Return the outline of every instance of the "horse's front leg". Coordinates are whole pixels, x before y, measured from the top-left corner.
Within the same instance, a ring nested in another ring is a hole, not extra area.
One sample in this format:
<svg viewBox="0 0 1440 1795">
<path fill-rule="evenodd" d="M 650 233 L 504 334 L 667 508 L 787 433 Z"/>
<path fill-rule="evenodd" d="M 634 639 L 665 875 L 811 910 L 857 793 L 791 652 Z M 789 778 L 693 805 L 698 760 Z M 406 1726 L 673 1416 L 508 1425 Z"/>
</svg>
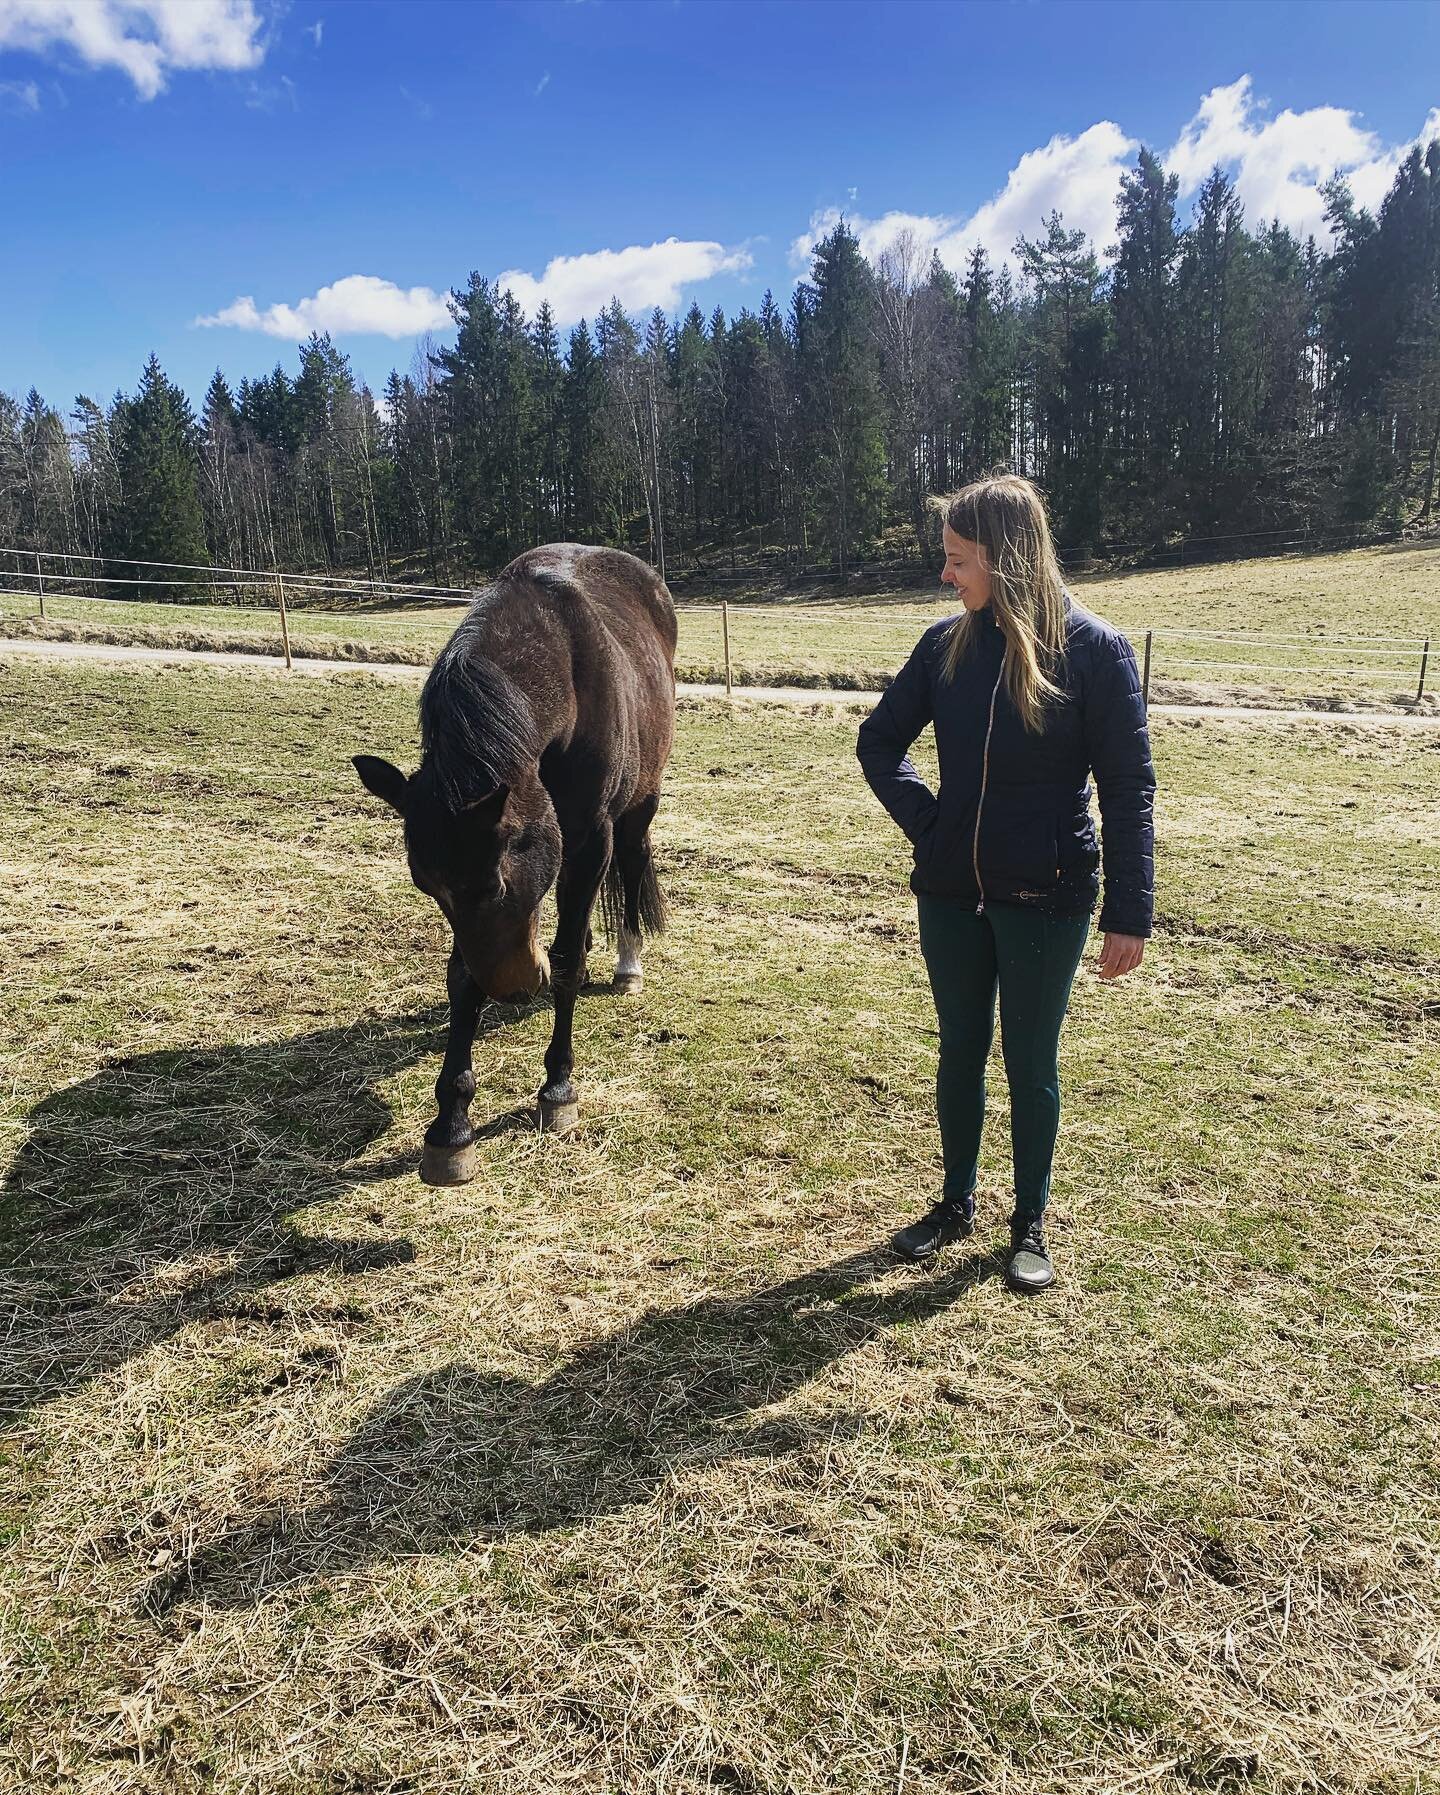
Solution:
<svg viewBox="0 0 1440 1795">
<path fill-rule="evenodd" d="M 539 1094 L 540 1127 L 549 1132 L 564 1133 L 579 1124 L 579 1099 L 573 1080 L 573 1022 L 576 1000 L 585 977 L 591 914 L 611 853 L 611 831 L 608 824 L 589 838 L 577 852 L 568 857 L 557 900 L 557 926 L 551 960 L 551 982 L 555 1022 L 545 1058 L 546 1081 Z"/>
<path fill-rule="evenodd" d="M 445 1054 L 435 1089 L 439 1114 L 426 1132 L 420 1172 L 423 1181 L 432 1185 L 456 1185 L 474 1178 L 477 1167 L 473 1130 L 468 1113 L 475 1089 L 472 1061 L 474 1036 L 484 996 L 469 973 L 459 949 L 454 946 L 448 963 L 446 980 L 449 1003 L 449 1029 Z"/>
</svg>

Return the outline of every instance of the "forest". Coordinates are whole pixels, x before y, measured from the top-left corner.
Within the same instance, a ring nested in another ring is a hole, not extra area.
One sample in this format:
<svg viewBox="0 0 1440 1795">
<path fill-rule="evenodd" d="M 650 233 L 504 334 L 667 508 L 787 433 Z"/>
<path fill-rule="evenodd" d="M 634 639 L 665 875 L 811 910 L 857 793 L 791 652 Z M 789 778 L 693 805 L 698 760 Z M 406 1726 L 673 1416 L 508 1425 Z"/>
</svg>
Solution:
<svg viewBox="0 0 1440 1795">
<path fill-rule="evenodd" d="M 476 273 L 453 295 L 454 343 L 425 342 L 378 396 L 357 379 L 345 354 L 323 334 L 300 345 L 297 369 L 232 384 L 217 370 L 198 410 L 151 356 L 134 395 L 77 398 L 66 413 L 38 394 L 0 398 L 0 549 L 101 557 L 145 563 L 339 572 L 447 584 L 475 581 L 534 543 L 565 538 L 626 546 L 674 578 L 745 567 L 783 577 L 934 558 L 924 498 L 1001 465 L 1029 474 L 1045 490 L 1067 560 L 1158 555 L 1169 545 L 1292 531 L 1323 542 L 1431 524 L 1440 444 L 1440 140 L 1408 154 L 1376 215 L 1358 206 L 1340 179 L 1324 189 L 1331 243 L 1303 242 L 1275 223 L 1247 223 L 1232 182 L 1217 168 L 1182 221 L 1175 178 L 1146 150 L 1120 183 L 1116 244 L 1104 258 L 1057 213 L 1015 247 L 1014 269 L 975 249 L 958 273 L 903 235 L 869 261 L 844 221 L 816 246 L 810 271 L 782 304 L 768 291 L 757 312 L 629 316 L 618 301 L 562 333 L 546 304 L 530 319 L 510 294 Z"/>
</svg>

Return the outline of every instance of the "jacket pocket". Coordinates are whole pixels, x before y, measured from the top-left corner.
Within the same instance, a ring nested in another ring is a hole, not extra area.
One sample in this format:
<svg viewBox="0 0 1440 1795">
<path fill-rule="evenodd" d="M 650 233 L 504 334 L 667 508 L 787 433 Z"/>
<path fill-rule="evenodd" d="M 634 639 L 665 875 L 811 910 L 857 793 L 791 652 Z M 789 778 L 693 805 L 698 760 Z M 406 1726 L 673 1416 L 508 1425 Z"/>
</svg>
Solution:
<svg viewBox="0 0 1440 1795">
<path fill-rule="evenodd" d="M 981 879 L 996 894 L 1026 888 L 1041 892 L 1053 891 L 1059 876 L 1057 824 L 1053 812 L 1018 814 L 998 809 L 992 813 L 988 806 L 980 827 L 979 860 Z"/>
<path fill-rule="evenodd" d="M 920 870 L 925 867 L 932 853 L 939 826 L 939 809 L 937 805 L 914 840 L 912 845 L 915 869 Z"/>
</svg>

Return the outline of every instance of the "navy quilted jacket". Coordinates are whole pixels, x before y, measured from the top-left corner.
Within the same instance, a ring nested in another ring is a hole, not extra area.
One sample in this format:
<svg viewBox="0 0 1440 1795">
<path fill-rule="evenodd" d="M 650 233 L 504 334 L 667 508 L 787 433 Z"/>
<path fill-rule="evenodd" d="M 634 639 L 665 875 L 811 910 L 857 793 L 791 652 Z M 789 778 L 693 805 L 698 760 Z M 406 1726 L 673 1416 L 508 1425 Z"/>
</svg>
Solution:
<svg viewBox="0 0 1440 1795">
<path fill-rule="evenodd" d="M 941 669 L 947 618 L 927 631 L 859 732 L 857 751 L 867 781 L 915 848 L 913 891 L 1032 906 L 1049 914 L 1083 914 L 1099 896 L 1099 851 L 1090 808 L 1090 774 L 1095 774 L 1103 831 L 1104 887 L 1099 929 L 1148 938 L 1153 921 L 1153 765 L 1134 652 L 1120 632 L 1067 597 L 1067 655 L 1056 681 L 1065 696 L 1051 703 L 1041 733 L 1026 732 L 1001 679 L 1004 640 L 989 607 L 979 613 L 972 649 L 948 683 Z M 941 775 L 939 795 L 931 794 L 908 757 L 910 745 L 933 721 Z"/>
</svg>

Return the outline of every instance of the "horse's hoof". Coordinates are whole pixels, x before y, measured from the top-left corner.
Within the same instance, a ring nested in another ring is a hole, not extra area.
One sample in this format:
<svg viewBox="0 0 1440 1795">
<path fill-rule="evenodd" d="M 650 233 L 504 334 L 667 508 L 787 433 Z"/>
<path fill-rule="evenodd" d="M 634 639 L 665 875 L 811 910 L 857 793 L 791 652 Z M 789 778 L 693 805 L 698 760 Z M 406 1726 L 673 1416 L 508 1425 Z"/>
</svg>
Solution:
<svg viewBox="0 0 1440 1795">
<path fill-rule="evenodd" d="M 613 990 L 620 995 L 634 995 L 642 992 L 644 983 L 643 972 L 616 973 L 613 983 Z"/>
<path fill-rule="evenodd" d="M 423 1149 L 420 1167 L 421 1181 L 432 1186 L 453 1186 L 467 1183 L 475 1177 L 478 1169 L 478 1156 L 473 1144 L 451 1147 L 426 1143 Z"/>
<path fill-rule="evenodd" d="M 539 1100 L 540 1127 L 542 1132 L 560 1135 L 567 1133 L 579 1126 L 579 1099 L 574 1097 L 561 1101 L 547 1100 L 542 1094 Z"/>
</svg>

